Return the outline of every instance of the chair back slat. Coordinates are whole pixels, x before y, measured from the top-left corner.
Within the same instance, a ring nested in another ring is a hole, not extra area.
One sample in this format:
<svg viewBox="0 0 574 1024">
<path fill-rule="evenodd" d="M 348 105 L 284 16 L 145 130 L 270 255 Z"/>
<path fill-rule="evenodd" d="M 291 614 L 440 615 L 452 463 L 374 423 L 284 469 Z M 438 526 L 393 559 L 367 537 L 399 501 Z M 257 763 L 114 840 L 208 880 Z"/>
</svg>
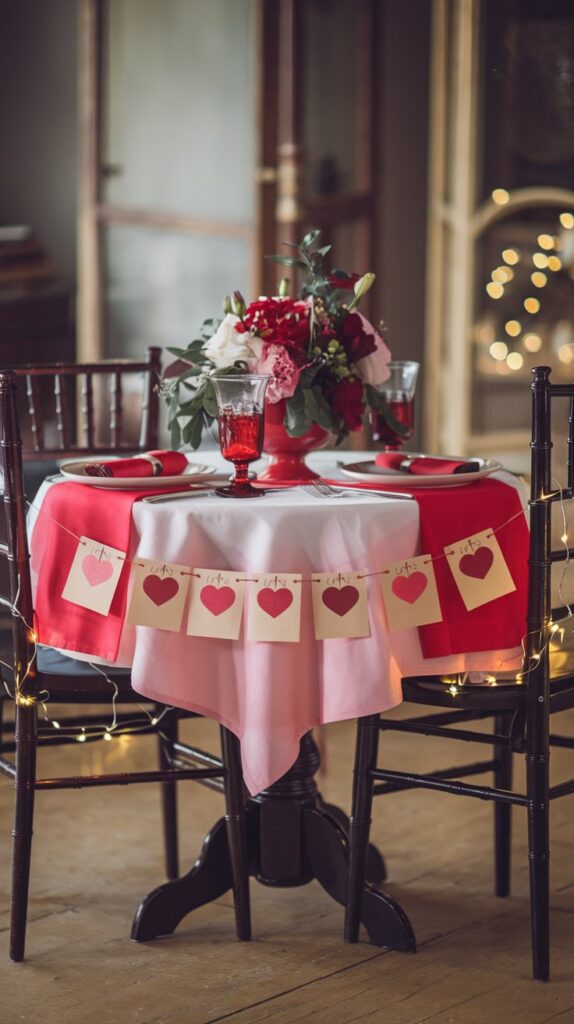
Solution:
<svg viewBox="0 0 574 1024">
<path fill-rule="evenodd" d="M 93 395 L 92 376 L 89 370 L 84 375 L 81 391 L 82 401 L 81 409 L 82 417 L 82 427 L 87 446 L 91 451 L 95 445 L 94 416 Z"/>
<path fill-rule="evenodd" d="M 146 350 L 146 361 L 108 360 L 98 363 L 58 363 L 11 368 L 17 377 L 24 376 L 26 381 L 28 423 L 22 421 L 24 436 L 24 461 L 101 455 L 114 452 L 130 453 L 157 448 L 159 444 L 159 398 L 157 387 L 161 374 L 161 348 L 151 347 Z M 141 374 L 141 387 L 132 381 Z"/>
<path fill-rule="evenodd" d="M 161 349 L 151 346 L 147 351 L 149 362 L 149 369 L 142 374 L 142 403 L 140 437 L 140 450 L 146 450 L 156 448 L 159 441 L 159 400 L 157 385 L 161 376 Z"/>
<path fill-rule="evenodd" d="M 112 444 L 116 447 L 120 448 L 122 441 L 122 412 L 123 408 L 122 399 L 122 383 L 121 374 L 116 371 L 111 375 L 110 382 L 111 397 L 110 410 L 110 427 Z"/>
<path fill-rule="evenodd" d="M 54 377 L 54 390 L 58 437 L 59 439 L 59 447 L 63 450 L 69 450 L 72 444 L 72 426 L 68 392 L 66 385 L 66 379 L 61 373 L 56 373 Z"/>
<path fill-rule="evenodd" d="M 30 418 L 35 450 L 39 451 L 43 449 L 44 445 L 43 423 L 41 413 L 41 404 L 38 383 L 34 377 L 29 374 L 26 377 L 26 389 L 28 404 L 28 412 Z"/>
</svg>

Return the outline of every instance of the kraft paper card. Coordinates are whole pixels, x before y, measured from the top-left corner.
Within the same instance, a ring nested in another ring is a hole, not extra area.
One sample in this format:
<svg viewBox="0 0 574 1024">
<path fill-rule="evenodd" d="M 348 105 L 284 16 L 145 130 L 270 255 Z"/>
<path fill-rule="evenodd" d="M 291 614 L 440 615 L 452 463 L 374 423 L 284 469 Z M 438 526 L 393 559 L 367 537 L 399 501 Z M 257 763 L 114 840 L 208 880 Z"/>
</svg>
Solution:
<svg viewBox="0 0 574 1024">
<path fill-rule="evenodd" d="M 314 573 L 312 577 L 312 592 L 315 633 L 316 639 L 347 638 L 365 637 L 370 636 L 366 580 L 357 572 L 337 573 Z"/>
<path fill-rule="evenodd" d="M 491 528 L 459 541 L 444 548 L 448 563 L 467 610 L 471 610 L 514 591 L 516 587 L 504 558 L 499 544 Z"/>
<path fill-rule="evenodd" d="M 126 622 L 130 624 L 146 626 L 173 632 L 179 631 L 181 627 L 185 602 L 191 577 L 189 568 L 182 565 L 163 563 L 136 557 L 133 564 L 133 585 Z"/>
<path fill-rule="evenodd" d="M 391 632 L 407 628 L 425 625 L 442 621 L 442 615 L 432 561 L 429 555 L 421 555 L 388 565 L 382 571 L 380 579 L 388 626 Z"/>
<path fill-rule="evenodd" d="M 246 584 L 242 581 L 243 573 L 194 568 L 191 578 L 191 596 L 186 633 L 190 635 L 235 640 L 239 638 L 244 599 L 244 589 Z"/>
<path fill-rule="evenodd" d="M 104 616 L 108 615 L 126 557 L 124 552 L 84 536 L 80 540 L 61 596 L 65 600 L 98 613 Z"/>
<path fill-rule="evenodd" d="M 301 596 L 301 574 L 267 574 L 247 574 L 251 582 L 245 584 L 248 588 L 248 611 L 247 640 L 252 641 L 298 642 L 300 634 Z"/>
</svg>

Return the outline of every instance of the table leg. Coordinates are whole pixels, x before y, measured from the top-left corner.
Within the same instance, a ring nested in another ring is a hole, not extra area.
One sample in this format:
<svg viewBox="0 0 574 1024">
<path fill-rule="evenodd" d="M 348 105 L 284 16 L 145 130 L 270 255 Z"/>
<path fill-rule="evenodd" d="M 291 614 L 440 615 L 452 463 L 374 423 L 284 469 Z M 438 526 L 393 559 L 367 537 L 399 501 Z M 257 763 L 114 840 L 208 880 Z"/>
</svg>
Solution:
<svg viewBox="0 0 574 1024">
<path fill-rule="evenodd" d="M 289 772 L 269 788 L 250 801 L 247 816 L 250 874 L 262 884 L 281 887 L 303 885 L 315 878 L 336 901 L 344 905 L 346 900 L 348 859 L 347 818 L 341 810 L 322 801 L 314 780 L 319 764 L 319 753 L 310 733 L 303 737 L 299 756 Z M 172 933 L 183 918 L 194 909 L 220 897 L 233 887 L 225 823 L 222 817 L 205 839 L 200 856 L 189 873 L 156 889 L 144 899 L 137 911 L 132 930 L 132 938 L 143 941 Z M 373 944 L 411 952 L 417 947 L 412 927 L 402 908 L 384 893 L 367 883 L 364 890 L 361 919 Z M 370 855 L 370 874 L 384 875 L 384 862 L 373 846 Z"/>
</svg>

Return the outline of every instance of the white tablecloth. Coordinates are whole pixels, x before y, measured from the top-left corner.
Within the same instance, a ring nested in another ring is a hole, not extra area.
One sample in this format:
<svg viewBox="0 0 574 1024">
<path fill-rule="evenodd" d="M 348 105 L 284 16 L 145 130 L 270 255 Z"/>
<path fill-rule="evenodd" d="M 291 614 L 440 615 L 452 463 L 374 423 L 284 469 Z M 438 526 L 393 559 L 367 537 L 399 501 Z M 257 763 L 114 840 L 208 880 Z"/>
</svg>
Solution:
<svg viewBox="0 0 574 1024">
<path fill-rule="evenodd" d="M 388 633 L 378 576 L 367 578 L 370 630 L 367 638 L 316 641 L 314 637 L 310 587 L 303 587 L 300 642 L 246 642 L 243 629 L 238 641 L 194 637 L 141 626 L 124 626 L 118 662 L 132 666 L 132 686 L 146 697 L 201 713 L 224 724 L 240 737 L 245 781 L 253 794 L 280 778 L 296 759 L 300 737 L 315 725 L 383 711 L 400 703 L 402 675 L 492 670 L 502 662 L 510 669 L 519 666 L 520 650 L 472 653 L 426 661 L 422 656 L 417 629 Z M 253 572 L 303 573 L 358 570 L 375 571 L 385 564 L 419 554 L 419 510 L 416 502 L 371 496 L 319 499 L 295 489 L 272 492 L 256 501 L 228 501 L 214 496 L 152 504 L 139 501 L 133 505 L 134 543 L 130 546 L 137 556 L 194 567 Z M 328 478 L 338 474 L 334 453 L 319 453 L 311 461 Z M 506 483 L 517 484 L 509 474 L 498 474 Z"/>
</svg>

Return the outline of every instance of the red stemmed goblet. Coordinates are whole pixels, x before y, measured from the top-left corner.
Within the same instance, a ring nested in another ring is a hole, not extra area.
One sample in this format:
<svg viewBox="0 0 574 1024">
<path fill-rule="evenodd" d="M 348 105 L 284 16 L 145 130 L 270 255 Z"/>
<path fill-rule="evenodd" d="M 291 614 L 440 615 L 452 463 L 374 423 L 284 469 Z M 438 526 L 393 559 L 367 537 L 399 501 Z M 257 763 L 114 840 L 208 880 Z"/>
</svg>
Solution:
<svg viewBox="0 0 574 1024">
<path fill-rule="evenodd" d="M 248 477 L 248 465 L 261 456 L 264 430 L 264 410 L 265 392 L 270 378 L 264 375 L 240 374 L 213 378 L 218 410 L 219 443 L 223 457 L 234 464 L 234 475 L 229 486 L 217 489 L 216 493 L 223 497 L 247 498 L 258 497 L 265 493 L 263 489 L 252 487 Z"/>
</svg>

